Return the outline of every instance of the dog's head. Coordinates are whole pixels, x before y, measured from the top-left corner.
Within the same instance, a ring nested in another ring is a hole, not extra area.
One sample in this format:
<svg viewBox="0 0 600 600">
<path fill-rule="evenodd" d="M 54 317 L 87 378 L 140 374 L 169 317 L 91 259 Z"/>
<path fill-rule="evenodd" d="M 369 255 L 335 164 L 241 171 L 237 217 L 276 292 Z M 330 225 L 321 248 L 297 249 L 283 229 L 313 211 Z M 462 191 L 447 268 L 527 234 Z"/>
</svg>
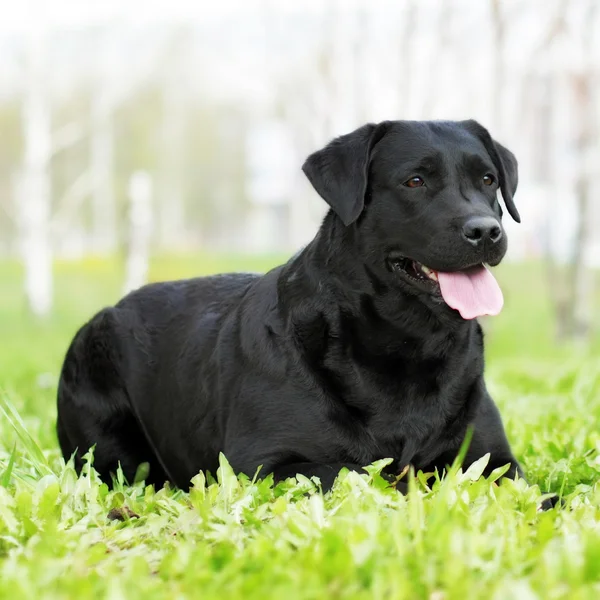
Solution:
<svg viewBox="0 0 600 600">
<path fill-rule="evenodd" d="M 507 251 L 507 238 L 501 221 L 502 211 L 498 198 L 499 190 L 509 213 L 517 223 L 521 219 L 513 201 L 518 179 L 516 159 L 510 151 L 492 139 L 487 130 L 474 120 L 455 122 L 386 121 L 377 125 L 369 124 L 336 139 L 307 158 L 302 169 L 314 187 L 345 225 L 357 229 L 365 261 L 393 283 L 428 301 L 439 302 L 442 298 L 466 319 L 499 312 L 502 304 L 501 292 L 485 265 L 498 265 Z"/>
</svg>

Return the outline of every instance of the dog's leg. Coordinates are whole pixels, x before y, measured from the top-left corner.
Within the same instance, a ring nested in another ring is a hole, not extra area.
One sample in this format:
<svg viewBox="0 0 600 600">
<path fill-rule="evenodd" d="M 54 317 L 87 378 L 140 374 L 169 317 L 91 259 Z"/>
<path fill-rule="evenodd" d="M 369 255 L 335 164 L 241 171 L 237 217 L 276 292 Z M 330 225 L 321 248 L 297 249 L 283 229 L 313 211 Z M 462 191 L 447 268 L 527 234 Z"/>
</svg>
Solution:
<svg viewBox="0 0 600 600">
<path fill-rule="evenodd" d="M 361 473 L 365 473 L 364 468 L 358 464 L 352 463 L 321 463 L 302 462 L 285 465 L 278 467 L 273 470 L 274 479 L 276 483 L 299 474 L 303 475 L 308 478 L 315 476 L 320 479 L 322 489 L 324 493 L 330 490 L 333 486 L 335 480 L 342 468 Z M 402 493 L 407 493 L 407 484 L 404 482 L 397 482 L 396 489 Z M 382 474 L 384 478 L 388 479 L 391 483 L 395 483 L 395 477 L 390 475 Z"/>
<path fill-rule="evenodd" d="M 463 463 L 465 469 L 486 454 L 490 453 L 490 459 L 482 475 L 488 477 L 495 469 L 509 464 L 510 468 L 502 477 L 514 479 L 517 475 L 521 479 L 527 480 L 518 462 L 513 454 L 508 441 L 499 411 L 489 394 L 486 392 L 472 424 L 474 428 L 472 439 Z M 437 469 L 441 471 L 448 465 L 452 463 L 460 448 L 456 448 L 452 451 L 445 453 L 434 462 L 433 469 L 428 466 L 427 471 Z M 545 510 L 552 508 L 557 502 L 557 497 L 543 501 L 541 508 Z"/>
<path fill-rule="evenodd" d="M 67 353 L 59 382 L 57 432 L 60 445 L 65 461 L 75 454 L 75 467 L 79 473 L 83 465 L 83 456 L 94 445 L 94 467 L 104 481 L 109 485 L 120 464 L 127 481 L 132 484 L 138 467 L 142 463 L 149 462 L 150 472 L 145 481 L 162 487 L 167 478 L 160 464 L 156 459 L 130 408 L 128 396 L 121 372 L 124 359 L 120 352 L 119 338 L 115 330 L 118 324 L 112 308 L 100 313 L 78 332 Z"/>
<path fill-rule="evenodd" d="M 526 479 L 524 474 L 510 447 L 499 411 L 492 399 L 486 392 L 472 424 L 474 428 L 472 439 L 464 461 L 465 468 L 486 454 L 490 453 L 490 459 L 483 474 L 487 477 L 497 468 L 510 463 L 510 468 L 503 477 L 514 479 L 517 475 L 522 479 Z"/>
<path fill-rule="evenodd" d="M 486 453 L 490 452 L 490 460 L 483 475 L 488 476 L 493 470 L 503 465 L 510 464 L 510 468 L 503 477 L 514 478 L 518 475 L 520 479 L 527 480 L 509 445 L 499 411 L 489 394 L 487 392 L 474 422 L 474 433 L 471 445 L 465 460 L 465 466 L 473 462 Z M 559 497 L 555 497 L 544 500 L 540 508 L 547 511 L 559 503 Z"/>
</svg>

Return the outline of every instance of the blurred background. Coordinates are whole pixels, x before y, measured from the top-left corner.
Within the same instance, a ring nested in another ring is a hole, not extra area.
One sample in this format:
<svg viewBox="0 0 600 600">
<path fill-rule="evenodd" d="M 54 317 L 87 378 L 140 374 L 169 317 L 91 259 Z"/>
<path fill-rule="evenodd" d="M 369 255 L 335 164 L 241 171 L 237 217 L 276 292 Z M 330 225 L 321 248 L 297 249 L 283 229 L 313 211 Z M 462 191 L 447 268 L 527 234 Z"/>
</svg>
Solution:
<svg viewBox="0 0 600 600">
<path fill-rule="evenodd" d="M 334 137 L 370 121 L 389 119 L 477 119 L 520 159 L 520 184 L 516 198 L 523 224 L 508 223 L 510 254 L 499 272 L 511 317 L 498 317 L 497 334 L 512 351 L 542 356 L 551 347 L 575 341 L 580 347 L 595 348 L 600 302 L 594 276 L 600 263 L 600 9 L 598 0 L 219 0 L 171 0 L 160 2 L 129 0 L 29 0 L 5 8 L 0 23 L 0 329 L 5 331 L 6 356 L 21 344 L 24 352 L 35 352 L 26 331 L 54 349 L 51 364 L 56 371 L 69 338 L 84 317 L 146 281 L 189 276 L 223 270 L 262 270 L 281 262 L 313 237 L 326 208 L 299 170 L 305 156 Z"/>
</svg>

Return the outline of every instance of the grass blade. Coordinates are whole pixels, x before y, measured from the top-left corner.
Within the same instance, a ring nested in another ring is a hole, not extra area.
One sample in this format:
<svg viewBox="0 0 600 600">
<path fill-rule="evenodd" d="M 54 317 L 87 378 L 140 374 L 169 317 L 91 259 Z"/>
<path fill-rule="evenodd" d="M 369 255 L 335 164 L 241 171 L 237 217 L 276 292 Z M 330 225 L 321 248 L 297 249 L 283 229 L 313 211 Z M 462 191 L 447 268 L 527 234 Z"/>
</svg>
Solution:
<svg viewBox="0 0 600 600">
<path fill-rule="evenodd" d="M 26 452 L 29 456 L 34 467 L 39 474 L 44 475 L 53 473 L 43 452 L 33 437 L 30 435 L 24 422 L 16 409 L 10 401 L 7 394 L 3 390 L 0 394 L 0 410 L 16 433 L 22 444 Z"/>
<path fill-rule="evenodd" d="M 10 484 L 12 474 L 15 462 L 16 454 L 16 443 L 15 443 L 9 459 L 8 464 L 6 468 L 0 477 L 0 486 L 7 488 Z"/>
</svg>

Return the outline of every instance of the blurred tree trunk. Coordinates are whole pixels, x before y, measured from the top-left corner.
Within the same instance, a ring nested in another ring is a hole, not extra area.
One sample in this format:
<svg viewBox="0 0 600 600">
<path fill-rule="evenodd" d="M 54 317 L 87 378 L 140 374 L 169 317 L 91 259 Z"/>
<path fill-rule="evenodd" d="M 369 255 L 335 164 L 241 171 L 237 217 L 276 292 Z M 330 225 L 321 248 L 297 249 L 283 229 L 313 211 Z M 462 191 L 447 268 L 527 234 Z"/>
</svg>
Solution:
<svg viewBox="0 0 600 600">
<path fill-rule="evenodd" d="M 39 26 L 32 25 L 27 39 L 26 56 L 27 66 L 25 95 L 23 107 L 24 151 L 24 162 L 17 188 L 17 210 L 20 233 L 21 250 L 25 269 L 25 294 L 29 308 L 35 316 L 46 316 L 52 308 L 52 252 L 49 227 L 51 204 L 51 187 L 49 169 L 51 154 L 51 121 L 46 89 L 44 84 L 46 72 L 44 62 L 44 35 Z"/>
<path fill-rule="evenodd" d="M 292 133 L 291 137 L 296 143 L 295 151 L 299 165 L 305 159 L 306 155 L 348 128 L 347 109 L 349 105 L 340 96 L 340 80 L 349 71 L 337 63 L 341 59 L 348 67 L 349 50 L 342 36 L 343 29 L 347 24 L 347 20 L 339 20 L 340 0 L 326 4 L 320 16 L 318 25 L 315 29 L 315 34 L 318 38 L 317 48 L 309 68 L 299 73 L 282 73 L 282 82 L 277 86 L 281 91 L 278 100 L 281 106 L 281 111 Z M 306 180 L 300 169 L 296 170 L 297 184 L 293 188 L 298 190 L 289 200 L 288 238 L 291 246 L 300 247 L 309 242 L 314 233 L 311 215 L 314 206 L 315 213 L 321 209 L 321 202 L 305 201 Z"/>
<path fill-rule="evenodd" d="M 152 230 L 152 181 L 150 175 L 144 171 L 139 171 L 132 174 L 129 183 L 129 229 L 127 241 L 126 271 L 123 291 L 124 295 L 146 284 L 149 265 L 149 253 Z"/>
<path fill-rule="evenodd" d="M 413 64 L 414 56 L 413 48 L 414 34 L 417 23 L 417 13 L 418 9 L 415 0 L 405 0 L 404 4 L 403 23 L 400 42 L 401 78 L 402 82 L 410 82 L 414 74 Z M 404 85 L 404 93 L 400 95 L 399 118 L 404 119 L 410 118 L 412 108 L 411 95 L 412 85 Z"/>
<path fill-rule="evenodd" d="M 554 305 L 556 324 L 556 335 L 559 340 L 587 341 L 592 330 L 591 297 L 593 285 L 592 273 L 587 263 L 587 253 L 591 240 L 592 230 L 590 226 L 591 212 L 590 195 L 593 169 L 592 162 L 600 158 L 594 155 L 597 136 L 597 123 L 596 106 L 599 100 L 595 83 L 592 47 L 597 14 L 596 0 L 589 0 L 581 6 L 581 28 L 569 32 L 566 15 L 570 4 L 564 0 L 559 4 L 538 54 L 545 52 L 562 36 L 571 36 L 571 41 L 577 39 L 581 45 L 582 62 L 569 66 L 567 72 L 555 73 L 548 96 L 540 99 L 543 106 L 553 106 L 557 114 L 564 114 L 559 105 L 559 81 L 565 81 L 571 97 L 574 131 L 555 132 L 558 139 L 568 139 L 571 135 L 575 169 L 573 184 L 575 196 L 574 211 L 578 222 L 574 233 L 571 252 L 564 271 L 557 265 L 549 239 L 546 251 L 546 260 L 549 290 Z M 561 171 L 557 163 L 548 175 L 553 181 L 553 187 L 559 191 L 571 174 Z"/>
<path fill-rule="evenodd" d="M 577 155 L 576 166 L 575 185 L 577 225 L 571 259 L 568 266 L 566 287 L 567 293 L 557 315 L 559 331 L 563 336 L 585 343 L 589 338 L 592 326 L 591 299 L 593 277 L 587 261 L 587 255 L 591 239 L 592 228 L 590 227 L 591 211 L 590 195 L 592 182 L 593 161 L 599 159 L 595 147 L 598 133 L 596 107 L 599 100 L 594 83 L 594 65 L 591 59 L 592 55 L 597 13 L 596 0 L 588 0 L 582 22 L 583 31 L 579 33 L 582 46 L 583 63 L 580 70 L 571 74 L 571 82 L 575 107 L 575 140 L 574 149 Z"/>
<path fill-rule="evenodd" d="M 491 0 L 491 17 L 493 37 L 492 66 L 493 79 L 491 105 L 492 105 L 492 116 L 495 126 L 499 131 L 503 131 L 504 121 L 504 106 L 503 102 L 505 85 L 504 53 L 505 41 L 505 18 L 502 9 L 502 0 Z"/>
<path fill-rule="evenodd" d="M 539 186 L 551 180 L 551 189 L 548 189 L 548 199 L 546 215 L 546 230 L 544 234 L 545 270 L 547 281 L 548 293 L 555 315 L 555 333 L 558 340 L 567 337 L 565 308 L 567 305 L 565 299 L 566 290 L 561 269 L 555 257 L 555 249 L 552 242 L 555 234 L 554 223 L 554 215 L 558 213 L 558 204 L 563 201 L 556 192 L 556 184 L 563 176 L 559 163 L 555 159 L 557 148 L 564 136 L 563 128 L 564 110 L 569 110 L 562 93 L 561 78 L 556 74 L 545 74 L 533 77 L 534 111 L 529 117 L 534 124 L 531 133 L 534 143 L 534 162 L 533 175 Z"/>
<path fill-rule="evenodd" d="M 163 87 L 163 112 L 162 116 L 159 169 L 159 201 L 160 219 L 158 235 L 160 244 L 163 249 L 169 249 L 181 242 L 185 229 L 185 208 L 182 175 L 182 167 L 184 163 L 185 111 L 184 101 L 181 86 L 181 81 L 169 80 Z"/>
<path fill-rule="evenodd" d="M 92 231 L 92 245 L 94 250 L 100 252 L 109 252 L 114 250 L 116 245 L 116 213 L 113 170 L 113 134 L 112 111 L 111 103 L 104 90 L 98 90 L 92 105 L 91 164 L 91 183 Z"/>
<path fill-rule="evenodd" d="M 103 40 L 99 52 L 91 112 L 91 202 L 92 226 L 92 247 L 97 252 L 110 252 L 115 250 L 117 242 L 117 229 L 116 200 L 114 186 L 114 148 L 113 115 L 115 103 L 114 74 L 116 70 L 115 59 L 108 40 Z"/>
<path fill-rule="evenodd" d="M 178 26 L 169 41 L 162 69 L 162 111 L 159 135 L 160 135 L 157 188 L 157 205 L 160 216 L 157 226 L 158 242 L 163 249 L 169 249 L 181 243 L 186 229 L 185 199 L 183 166 L 185 162 L 186 116 L 187 112 L 186 99 L 188 95 L 186 75 L 189 71 L 187 58 L 190 54 L 189 31 Z"/>
<path fill-rule="evenodd" d="M 591 180 L 591 161 L 595 138 L 595 104 L 593 96 L 591 73 L 585 72 L 573 77 L 573 84 L 577 118 L 576 151 L 579 157 L 578 163 L 579 167 L 575 181 L 577 228 L 575 235 L 573 252 L 568 273 L 568 294 L 566 298 L 568 310 L 563 312 L 563 319 L 567 319 L 565 331 L 570 337 L 584 341 L 589 337 L 591 326 L 591 310 L 592 274 L 587 264 L 587 251 L 589 247 L 591 230 L 590 226 L 591 210 L 590 198 Z"/>
</svg>

